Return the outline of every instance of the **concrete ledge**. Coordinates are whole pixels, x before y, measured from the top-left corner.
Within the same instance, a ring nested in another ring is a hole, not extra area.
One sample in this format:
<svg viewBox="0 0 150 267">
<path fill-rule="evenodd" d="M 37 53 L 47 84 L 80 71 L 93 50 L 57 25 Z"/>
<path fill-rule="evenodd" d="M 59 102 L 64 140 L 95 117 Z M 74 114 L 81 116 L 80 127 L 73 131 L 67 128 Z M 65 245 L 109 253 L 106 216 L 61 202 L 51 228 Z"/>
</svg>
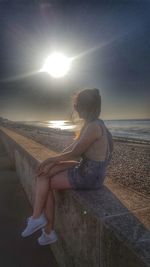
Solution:
<svg viewBox="0 0 150 267">
<path fill-rule="evenodd" d="M 58 263 L 62 267 L 142 267 L 146 267 L 150 266 L 150 216 L 150 199 L 145 197 L 119 185 L 115 185 L 107 182 L 100 190 L 81 191 L 69 190 L 55 192 L 56 204 L 55 223 L 56 221 L 56 230 L 59 236 L 59 241 L 50 246 Z M 16 168 L 16 171 L 31 203 L 33 206 L 35 189 L 35 169 L 38 163 L 51 156 L 56 153 L 39 144 L 4 127 L 0 127 L 0 138 L 6 149 L 12 163 L 12 166 Z"/>
</svg>

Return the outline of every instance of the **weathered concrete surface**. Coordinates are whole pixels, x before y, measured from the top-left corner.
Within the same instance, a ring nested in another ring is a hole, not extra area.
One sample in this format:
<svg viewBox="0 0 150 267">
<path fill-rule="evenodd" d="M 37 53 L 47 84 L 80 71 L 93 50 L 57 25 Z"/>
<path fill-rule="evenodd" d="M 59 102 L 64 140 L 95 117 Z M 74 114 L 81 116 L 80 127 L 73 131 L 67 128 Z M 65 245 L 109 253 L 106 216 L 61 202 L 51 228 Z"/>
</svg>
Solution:
<svg viewBox="0 0 150 267">
<path fill-rule="evenodd" d="M 121 242 L 115 232 L 113 232 L 110 228 L 104 227 L 103 229 L 101 239 L 102 237 L 102 251 L 101 262 L 101 266 L 106 267 L 142 267 L 149 266 L 148 263 L 144 263 L 143 260 L 140 259 L 135 252 L 132 246 L 130 248 L 130 246 L 129 242 L 126 243 L 122 241 Z"/>
<path fill-rule="evenodd" d="M 150 266 L 150 252 L 148 247 L 150 240 L 149 233 L 150 225 L 148 213 L 149 209 L 149 200 L 143 196 L 121 186 L 106 183 L 100 190 L 94 191 L 80 191 L 68 190 L 55 192 L 56 202 L 56 211 L 55 216 L 56 226 L 56 230 L 59 236 L 59 241 L 53 244 L 51 247 L 60 266 L 65 267 L 92 267 L 145 267 Z M 19 135 L 5 128 L 1 128 L 0 135 L 12 160 L 31 203 L 34 201 L 35 177 L 35 169 L 38 163 L 42 161 L 46 158 L 54 154 L 54 152 L 47 149 L 43 146 L 25 137 Z"/>
<path fill-rule="evenodd" d="M 0 141 L 0 267 L 54 267 L 58 266 L 55 259 L 53 254 L 48 246 L 41 248 L 37 243 L 37 239 L 40 234 L 40 231 L 31 237 L 24 239 L 20 235 L 25 225 L 26 218 L 31 214 L 32 210 L 24 191 L 21 185 L 18 177 L 15 171 L 11 168 L 10 161 L 4 148 Z"/>
</svg>

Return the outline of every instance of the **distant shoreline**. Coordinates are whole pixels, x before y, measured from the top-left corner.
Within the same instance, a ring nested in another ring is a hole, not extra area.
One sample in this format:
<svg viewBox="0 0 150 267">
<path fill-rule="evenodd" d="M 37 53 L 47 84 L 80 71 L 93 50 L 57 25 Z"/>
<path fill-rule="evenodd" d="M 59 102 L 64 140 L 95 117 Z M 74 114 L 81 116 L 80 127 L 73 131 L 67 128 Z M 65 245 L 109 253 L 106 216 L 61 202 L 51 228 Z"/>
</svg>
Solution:
<svg viewBox="0 0 150 267">
<path fill-rule="evenodd" d="M 150 145 L 150 141 L 144 140 L 140 139 L 142 140 L 138 139 L 126 138 L 117 136 L 113 136 L 113 139 L 116 141 L 121 142 L 125 142 L 134 144 L 149 145 Z"/>
<path fill-rule="evenodd" d="M 128 121 L 129 120 L 129 121 L 133 120 L 131 121 L 136 120 L 141 120 L 150 121 L 150 118 L 138 118 L 126 119 L 128 118 L 124 119 L 102 119 L 105 121 L 117 121 L 115 120 L 120 121 L 124 121 L 124 120 Z M 22 121 L 18 120 L 18 121 L 13 120 L 15 121 L 7 119 L 0 117 L 0 119 L 5 120 L 9 122 L 19 123 L 26 122 L 38 122 L 38 120 L 33 120 L 35 121 L 31 120 L 26 120 L 28 121 L 24 120 Z M 69 119 L 65 118 L 67 119 L 60 119 L 61 120 L 65 120 L 66 121 Z M 50 119 L 53 120 L 59 120 L 59 119 Z M 43 120 L 46 121 L 50 121 L 48 120 Z"/>
</svg>

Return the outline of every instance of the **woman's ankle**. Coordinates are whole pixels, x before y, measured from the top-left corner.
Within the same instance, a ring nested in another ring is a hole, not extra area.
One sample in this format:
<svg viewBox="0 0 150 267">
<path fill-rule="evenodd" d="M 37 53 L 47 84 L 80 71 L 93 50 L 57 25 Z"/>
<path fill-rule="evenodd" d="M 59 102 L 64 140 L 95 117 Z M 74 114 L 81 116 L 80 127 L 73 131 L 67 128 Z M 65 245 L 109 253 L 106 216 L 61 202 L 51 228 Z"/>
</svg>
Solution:
<svg viewBox="0 0 150 267">
<path fill-rule="evenodd" d="M 37 219 L 41 217 L 42 216 L 44 216 L 44 213 L 39 213 L 41 214 L 37 213 L 33 213 L 32 217 L 33 219 Z"/>
<path fill-rule="evenodd" d="M 52 227 L 50 225 L 46 225 L 44 228 L 44 232 L 48 235 L 53 231 Z"/>
</svg>

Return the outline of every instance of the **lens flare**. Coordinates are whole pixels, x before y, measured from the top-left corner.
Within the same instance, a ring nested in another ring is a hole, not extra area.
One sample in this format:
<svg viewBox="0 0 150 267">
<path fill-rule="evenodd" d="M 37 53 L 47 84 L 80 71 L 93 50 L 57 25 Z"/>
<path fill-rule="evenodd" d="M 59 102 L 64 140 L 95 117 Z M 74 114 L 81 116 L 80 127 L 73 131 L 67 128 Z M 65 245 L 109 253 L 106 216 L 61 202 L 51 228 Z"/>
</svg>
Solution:
<svg viewBox="0 0 150 267">
<path fill-rule="evenodd" d="M 70 69 L 71 61 L 71 59 L 70 59 L 63 54 L 59 53 L 56 52 L 56 53 L 51 54 L 46 60 L 41 70 L 39 71 L 43 72 L 47 72 L 53 77 L 58 78 L 62 77 L 66 75 Z"/>
</svg>

